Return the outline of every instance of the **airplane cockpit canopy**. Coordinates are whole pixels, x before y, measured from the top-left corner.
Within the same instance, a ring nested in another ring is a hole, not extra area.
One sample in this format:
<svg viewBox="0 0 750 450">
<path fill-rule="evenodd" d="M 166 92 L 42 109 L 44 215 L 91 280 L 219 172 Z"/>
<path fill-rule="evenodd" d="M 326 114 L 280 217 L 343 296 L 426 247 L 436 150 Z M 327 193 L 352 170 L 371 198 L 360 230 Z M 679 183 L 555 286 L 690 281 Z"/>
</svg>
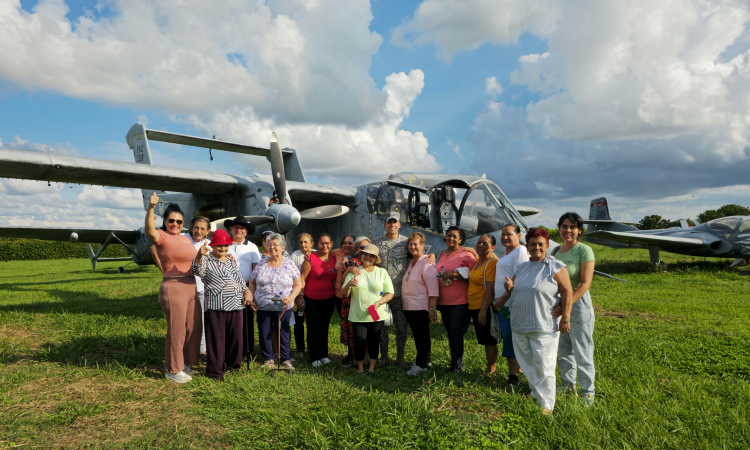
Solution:
<svg viewBox="0 0 750 450">
<path fill-rule="evenodd" d="M 451 225 L 458 225 L 464 228 L 468 237 L 499 231 L 506 225 L 515 223 L 524 228 L 528 227 L 508 199 L 494 183 L 483 178 L 463 175 L 459 178 L 453 175 L 401 173 L 389 176 L 388 181 L 371 183 L 367 188 L 367 204 L 371 213 L 379 215 L 394 211 L 400 213 L 402 223 L 444 234 Z"/>
<path fill-rule="evenodd" d="M 713 220 L 708 222 L 707 225 L 710 230 L 725 233 L 732 233 L 736 229 L 738 233 L 746 232 L 750 232 L 750 218 L 743 216 L 730 216 Z"/>
</svg>

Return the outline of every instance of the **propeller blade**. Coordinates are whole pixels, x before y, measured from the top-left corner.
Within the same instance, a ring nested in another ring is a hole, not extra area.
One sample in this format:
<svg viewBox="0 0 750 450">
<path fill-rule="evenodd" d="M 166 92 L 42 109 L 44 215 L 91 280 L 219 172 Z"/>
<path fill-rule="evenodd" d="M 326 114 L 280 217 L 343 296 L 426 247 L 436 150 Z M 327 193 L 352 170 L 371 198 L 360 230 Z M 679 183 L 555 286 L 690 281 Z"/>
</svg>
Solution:
<svg viewBox="0 0 750 450">
<path fill-rule="evenodd" d="M 282 154 L 279 143 L 273 141 L 270 145 L 270 158 L 274 187 L 277 193 L 280 204 L 285 204 L 286 198 L 285 172 Z"/>
<path fill-rule="evenodd" d="M 301 219 L 309 219 L 313 220 L 320 219 L 326 219 L 336 217 L 345 214 L 349 211 L 349 207 L 338 205 L 328 205 L 309 209 L 300 212 Z"/>
</svg>

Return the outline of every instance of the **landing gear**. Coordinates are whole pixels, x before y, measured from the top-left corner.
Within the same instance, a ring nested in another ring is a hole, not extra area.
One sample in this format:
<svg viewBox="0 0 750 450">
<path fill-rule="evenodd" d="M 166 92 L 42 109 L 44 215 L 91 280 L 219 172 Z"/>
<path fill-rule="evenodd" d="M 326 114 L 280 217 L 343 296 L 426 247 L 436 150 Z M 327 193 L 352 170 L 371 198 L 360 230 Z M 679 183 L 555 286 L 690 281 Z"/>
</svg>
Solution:
<svg viewBox="0 0 750 450">
<path fill-rule="evenodd" d="M 134 263 L 132 261 L 124 266 L 118 267 L 118 273 L 122 274 L 125 273 L 125 267 L 127 267 L 129 265 Z"/>
</svg>

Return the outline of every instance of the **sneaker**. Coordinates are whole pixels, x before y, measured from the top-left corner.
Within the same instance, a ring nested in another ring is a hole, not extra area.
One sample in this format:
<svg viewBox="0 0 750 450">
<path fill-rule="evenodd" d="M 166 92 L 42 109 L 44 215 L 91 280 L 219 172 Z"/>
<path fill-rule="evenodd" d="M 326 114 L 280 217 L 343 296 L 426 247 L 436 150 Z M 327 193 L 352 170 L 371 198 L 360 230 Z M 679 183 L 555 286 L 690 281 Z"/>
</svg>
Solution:
<svg viewBox="0 0 750 450">
<path fill-rule="evenodd" d="M 169 372 L 165 373 L 165 378 L 171 381 L 173 381 L 181 384 L 186 383 L 192 380 L 192 377 L 191 377 L 182 371 L 174 374 Z"/>
<path fill-rule="evenodd" d="M 322 358 L 321 360 L 317 360 L 312 363 L 312 367 L 319 367 L 323 365 Z"/>
<path fill-rule="evenodd" d="M 594 395 L 586 395 L 583 399 L 586 407 L 590 407 L 593 405 L 594 401 Z"/>
<path fill-rule="evenodd" d="M 275 365 L 275 361 L 271 359 L 264 361 L 261 366 L 261 368 L 273 368 Z"/>
<path fill-rule="evenodd" d="M 322 362 L 322 364 L 327 364 L 331 363 L 331 360 L 328 358 L 326 357 L 321 360 Z"/>
<path fill-rule="evenodd" d="M 407 374 L 408 375 L 415 376 L 427 370 L 415 364 L 411 366 L 411 368 L 406 372 Z"/>
<path fill-rule="evenodd" d="M 287 360 L 281 364 L 282 368 L 292 371 L 296 370 L 293 366 L 291 360 Z"/>
<path fill-rule="evenodd" d="M 353 361 L 351 356 L 347 356 L 342 360 L 341 364 L 342 368 L 348 368 L 352 367 Z"/>
<path fill-rule="evenodd" d="M 543 408 L 541 412 L 541 414 L 547 416 L 551 416 L 552 414 L 552 410 L 545 408 Z"/>
<path fill-rule="evenodd" d="M 518 388 L 519 384 L 519 377 L 516 375 L 509 375 L 508 380 L 508 384 L 513 388 Z"/>
<path fill-rule="evenodd" d="M 182 372 L 183 372 L 188 375 L 196 375 L 197 373 L 193 370 L 192 370 L 191 366 L 187 365 L 185 365 Z"/>
</svg>

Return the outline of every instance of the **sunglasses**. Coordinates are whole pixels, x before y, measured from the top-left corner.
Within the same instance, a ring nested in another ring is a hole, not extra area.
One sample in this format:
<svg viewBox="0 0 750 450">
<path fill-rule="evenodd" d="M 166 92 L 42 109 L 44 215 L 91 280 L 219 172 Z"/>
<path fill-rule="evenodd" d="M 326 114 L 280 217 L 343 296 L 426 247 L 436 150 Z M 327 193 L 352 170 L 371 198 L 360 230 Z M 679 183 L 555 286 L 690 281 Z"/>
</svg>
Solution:
<svg viewBox="0 0 750 450">
<path fill-rule="evenodd" d="M 176 224 L 181 225 L 185 222 L 182 220 L 172 219 L 168 219 L 168 223 L 172 224 L 173 223 L 178 223 Z"/>
<path fill-rule="evenodd" d="M 360 250 L 364 250 L 366 247 L 366 245 L 360 245 L 359 248 Z"/>
</svg>

